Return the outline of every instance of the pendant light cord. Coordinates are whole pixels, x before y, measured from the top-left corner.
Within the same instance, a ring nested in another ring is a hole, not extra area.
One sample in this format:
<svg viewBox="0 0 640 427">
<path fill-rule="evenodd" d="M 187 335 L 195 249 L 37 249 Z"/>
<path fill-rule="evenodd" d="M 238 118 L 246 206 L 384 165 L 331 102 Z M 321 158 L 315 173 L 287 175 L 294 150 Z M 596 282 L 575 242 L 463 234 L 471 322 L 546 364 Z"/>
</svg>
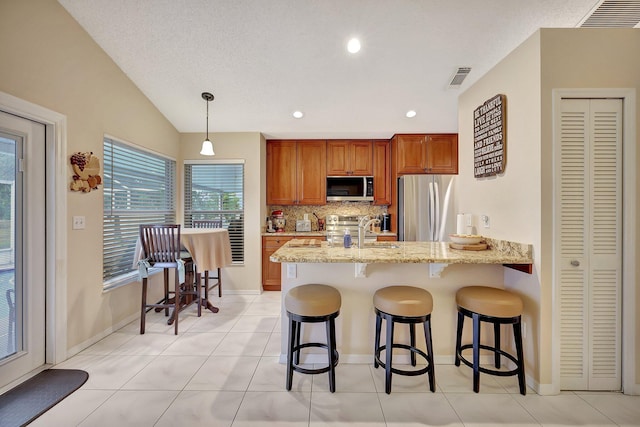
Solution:
<svg viewBox="0 0 640 427">
<path fill-rule="evenodd" d="M 213 100 L 214 100 L 214 95 L 208 92 L 203 92 L 201 95 L 204 100 L 206 100 L 207 104 L 206 111 L 206 128 L 207 140 L 209 139 L 208 135 L 209 115 L 209 102 Z"/>
</svg>

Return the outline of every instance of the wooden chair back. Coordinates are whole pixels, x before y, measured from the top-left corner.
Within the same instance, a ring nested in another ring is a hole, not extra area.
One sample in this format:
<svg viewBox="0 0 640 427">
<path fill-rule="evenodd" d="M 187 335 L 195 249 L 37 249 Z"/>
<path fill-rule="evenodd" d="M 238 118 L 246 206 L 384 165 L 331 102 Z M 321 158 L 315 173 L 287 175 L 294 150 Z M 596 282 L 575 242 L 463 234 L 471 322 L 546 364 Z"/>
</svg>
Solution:
<svg viewBox="0 0 640 427">
<path fill-rule="evenodd" d="M 194 228 L 221 228 L 222 226 L 222 220 L 217 219 L 219 220 L 193 220 L 192 223 Z"/>
<path fill-rule="evenodd" d="M 181 246 L 180 234 L 181 224 L 164 224 L 156 225 L 140 225 L 140 240 L 142 245 L 144 257 L 153 265 L 157 267 L 175 267 L 177 260 L 180 256 Z"/>
</svg>

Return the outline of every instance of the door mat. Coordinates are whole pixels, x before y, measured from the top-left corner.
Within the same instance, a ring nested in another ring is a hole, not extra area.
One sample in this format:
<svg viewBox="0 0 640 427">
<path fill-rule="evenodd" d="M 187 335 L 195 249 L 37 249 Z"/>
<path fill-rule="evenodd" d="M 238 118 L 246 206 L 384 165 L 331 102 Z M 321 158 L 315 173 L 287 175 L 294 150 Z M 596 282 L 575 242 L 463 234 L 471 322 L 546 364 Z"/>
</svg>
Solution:
<svg viewBox="0 0 640 427">
<path fill-rule="evenodd" d="M 87 372 L 81 370 L 67 369 L 49 369 L 43 371 L 0 396 L 0 424 L 4 427 L 25 426 L 76 390 L 86 382 L 89 376 Z"/>
</svg>

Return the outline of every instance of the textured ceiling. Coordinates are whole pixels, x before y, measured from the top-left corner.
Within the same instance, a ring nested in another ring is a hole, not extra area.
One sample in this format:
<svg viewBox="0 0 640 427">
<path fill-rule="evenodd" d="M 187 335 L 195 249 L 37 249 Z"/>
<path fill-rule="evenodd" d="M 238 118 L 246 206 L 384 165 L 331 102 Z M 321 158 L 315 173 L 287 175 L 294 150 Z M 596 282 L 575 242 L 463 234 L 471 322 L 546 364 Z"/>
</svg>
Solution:
<svg viewBox="0 0 640 427">
<path fill-rule="evenodd" d="M 601 0 L 177 0 L 58 0 L 180 132 L 205 132 L 206 102 L 200 97 L 203 91 L 213 92 L 215 99 L 210 105 L 210 132 L 260 131 L 270 138 L 387 138 L 396 133 L 421 132 L 457 132 L 457 96 L 539 28 L 579 26 Z M 459 89 L 449 89 L 449 82 L 459 66 L 473 69 Z M 354 36 L 361 38 L 362 50 L 357 54 L 348 54 L 345 48 L 347 41 Z M 304 119 L 293 119 L 293 110 L 305 112 Z M 404 115 L 410 108 L 418 112 L 415 118 L 409 119 Z"/>
</svg>

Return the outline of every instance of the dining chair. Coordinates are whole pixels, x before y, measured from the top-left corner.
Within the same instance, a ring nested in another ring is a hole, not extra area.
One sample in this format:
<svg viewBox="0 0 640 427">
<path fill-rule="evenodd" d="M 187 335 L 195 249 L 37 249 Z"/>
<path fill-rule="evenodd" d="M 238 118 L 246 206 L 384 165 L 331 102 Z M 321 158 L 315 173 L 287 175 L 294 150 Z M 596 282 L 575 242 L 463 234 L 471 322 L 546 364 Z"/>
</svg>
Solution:
<svg viewBox="0 0 640 427">
<path fill-rule="evenodd" d="M 194 228 L 221 228 L 222 226 L 222 220 L 218 219 L 216 220 L 193 220 L 192 223 Z"/>
<path fill-rule="evenodd" d="M 204 298 L 208 300 L 208 293 L 209 289 L 218 288 L 218 296 L 221 297 L 222 293 L 221 268 L 217 268 L 217 276 L 210 276 L 208 271 L 203 271 L 203 276 L 204 280 L 202 285 L 204 289 Z M 194 228 L 222 228 L 222 220 L 218 219 L 216 220 L 193 220 L 192 224 Z M 208 284 L 211 279 L 217 281 L 212 285 Z M 196 275 L 201 274 L 196 272 Z"/>
<path fill-rule="evenodd" d="M 199 317 L 201 313 L 201 303 L 198 290 L 195 286 L 193 274 L 193 261 L 189 252 L 181 250 L 180 230 L 181 226 L 177 224 L 148 225 L 139 225 L 139 238 L 141 243 L 143 258 L 152 267 L 163 269 L 164 279 L 164 298 L 156 303 L 147 303 L 148 277 L 142 277 L 142 293 L 140 334 L 145 334 L 145 320 L 146 314 L 150 309 L 165 310 L 165 315 L 169 317 L 169 310 L 174 309 L 168 322 L 174 324 L 175 334 L 178 335 L 178 316 L 184 297 L 191 295 L 197 300 Z M 171 268 L 175 269 L 174 292 L 169 291 L 169 272 Z M 184 267 L 184 279 L 180 281 L 180 270 Z M 173 298 L 169 297 L 173 292 Z"/>
</svg>

